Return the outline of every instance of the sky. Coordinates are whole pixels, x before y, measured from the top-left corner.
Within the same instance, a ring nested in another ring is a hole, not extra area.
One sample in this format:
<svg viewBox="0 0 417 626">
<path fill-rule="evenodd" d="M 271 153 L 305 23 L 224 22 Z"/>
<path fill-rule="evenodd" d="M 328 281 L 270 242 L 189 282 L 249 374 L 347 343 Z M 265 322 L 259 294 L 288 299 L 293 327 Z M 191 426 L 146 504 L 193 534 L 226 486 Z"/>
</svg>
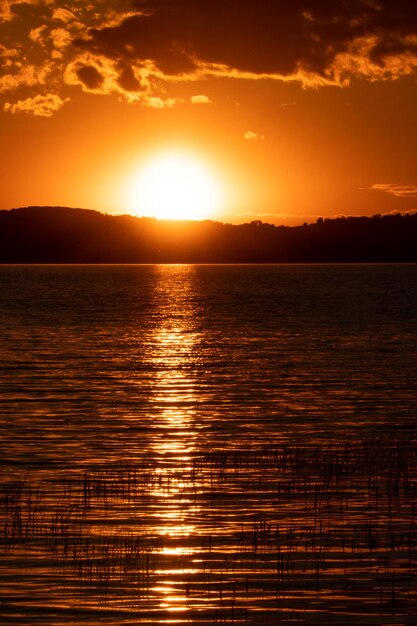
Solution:
<svg viewBox="0 0 417 626">
<path fill-rule="evenodd" d="M 152 215 L 148 199 L 169 203 L 165 217 L 208 218 L 237 224 L 254 220 L 291 225 L 342 215 L 370 215 L 417 211 L 417 2 L 410 0 L 94 0 L 0 0 L 0 209 L 34 205 L 57 205 L 87 208 L 115 214 Z M 180 203 L 189 207 L 181 214 Z"/>
</svg>

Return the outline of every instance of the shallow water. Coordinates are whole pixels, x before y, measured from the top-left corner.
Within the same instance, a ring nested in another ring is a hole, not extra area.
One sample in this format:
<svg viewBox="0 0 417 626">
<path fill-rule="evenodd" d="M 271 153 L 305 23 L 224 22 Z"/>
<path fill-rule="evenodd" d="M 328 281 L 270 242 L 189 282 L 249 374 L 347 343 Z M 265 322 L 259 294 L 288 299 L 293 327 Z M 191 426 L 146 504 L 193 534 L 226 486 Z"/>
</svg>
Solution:
<svg viewBox="0 0 417 626">
<path fill-rule="evenodd" d="M 2 489 L 1 624 L 156 623 L 190 623 L 245 622 L 257 624 L 414 624 L 415 520 L 416 477 L 414 435 L 417 368 L 417 265 L 269 266 L 178 266 L 13 266 L 0 268 L 1 394 L 0 406 Z"/>
</svg>

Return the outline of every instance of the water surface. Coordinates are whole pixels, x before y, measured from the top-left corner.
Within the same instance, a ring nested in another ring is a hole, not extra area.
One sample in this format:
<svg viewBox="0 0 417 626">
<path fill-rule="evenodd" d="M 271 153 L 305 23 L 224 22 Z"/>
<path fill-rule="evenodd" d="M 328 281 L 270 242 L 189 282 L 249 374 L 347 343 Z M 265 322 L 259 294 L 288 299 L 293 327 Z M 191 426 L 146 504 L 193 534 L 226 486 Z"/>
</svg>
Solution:
<svg viewBox="0 0 417 626">
<path fill-rule="evenodd" d="M 4 548 L 1 566 L 4 623 L 76 624 L 81 623 L 198 623 L 235 622 L 262 623 L 413 624 L 415 549 L 415 446 L 417 271 L 416 265 L 152 266 L 4 266 L 0 268 L 1 396 L 2 535 Z"/>
</svg>

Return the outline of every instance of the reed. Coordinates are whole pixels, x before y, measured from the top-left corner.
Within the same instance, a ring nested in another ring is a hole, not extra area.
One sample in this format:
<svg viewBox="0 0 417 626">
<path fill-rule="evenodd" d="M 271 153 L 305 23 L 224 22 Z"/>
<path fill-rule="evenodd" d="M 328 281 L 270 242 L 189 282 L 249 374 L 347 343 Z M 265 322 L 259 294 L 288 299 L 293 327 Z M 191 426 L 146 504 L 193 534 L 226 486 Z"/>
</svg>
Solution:
<svg viewBox="0 0 417 626">
<path fill-rule="evenodd" d="M 403 439 L 387 438 L 308 445 L 289 445 L 200 454 L 186 464 L 173 464 L 158 470 L 149 464 L 120 463 L 50 478 L 35 471 L 0 482 L 0 535 L 4 560 L 16 572 L 23 557 L 33 569 L 47 567 L 63 587 L 82 588 L 95 597 L 128 598 L 149 608 L 162 605 L 164 581 L 169 578 L 184 611 L 208 619 L 207 623 L 244 622 L 287 624 L 319 623 L 340 624 L 389 624 L 393 615 L 401 617 L 401 624 L 412 624 L 417 595 L 417 521 L 416 517 L 417 455 L 414 437 Z"/>
</svg>

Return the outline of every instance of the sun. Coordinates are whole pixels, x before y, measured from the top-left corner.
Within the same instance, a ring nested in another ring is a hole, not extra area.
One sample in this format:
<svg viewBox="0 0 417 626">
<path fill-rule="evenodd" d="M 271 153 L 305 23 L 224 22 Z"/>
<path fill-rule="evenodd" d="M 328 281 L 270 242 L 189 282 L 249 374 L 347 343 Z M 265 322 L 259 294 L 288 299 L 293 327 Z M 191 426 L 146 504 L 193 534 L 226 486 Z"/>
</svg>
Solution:
<svg viewBox="0 0 417 626">
<path fill-rule="evenodd" d="M 130 212 L 136 215 L 171 220 L 198 220 L 210 218 L 219 211 L 221 199 L 221 192 L 220 183 L 215 179 L 208 166 L 194 156 L 178 152 L 168 152 L 156 155 L 146 162 L 133 176 L 128 188 L 128 195 L 127 199 Z"/>
</svg>

